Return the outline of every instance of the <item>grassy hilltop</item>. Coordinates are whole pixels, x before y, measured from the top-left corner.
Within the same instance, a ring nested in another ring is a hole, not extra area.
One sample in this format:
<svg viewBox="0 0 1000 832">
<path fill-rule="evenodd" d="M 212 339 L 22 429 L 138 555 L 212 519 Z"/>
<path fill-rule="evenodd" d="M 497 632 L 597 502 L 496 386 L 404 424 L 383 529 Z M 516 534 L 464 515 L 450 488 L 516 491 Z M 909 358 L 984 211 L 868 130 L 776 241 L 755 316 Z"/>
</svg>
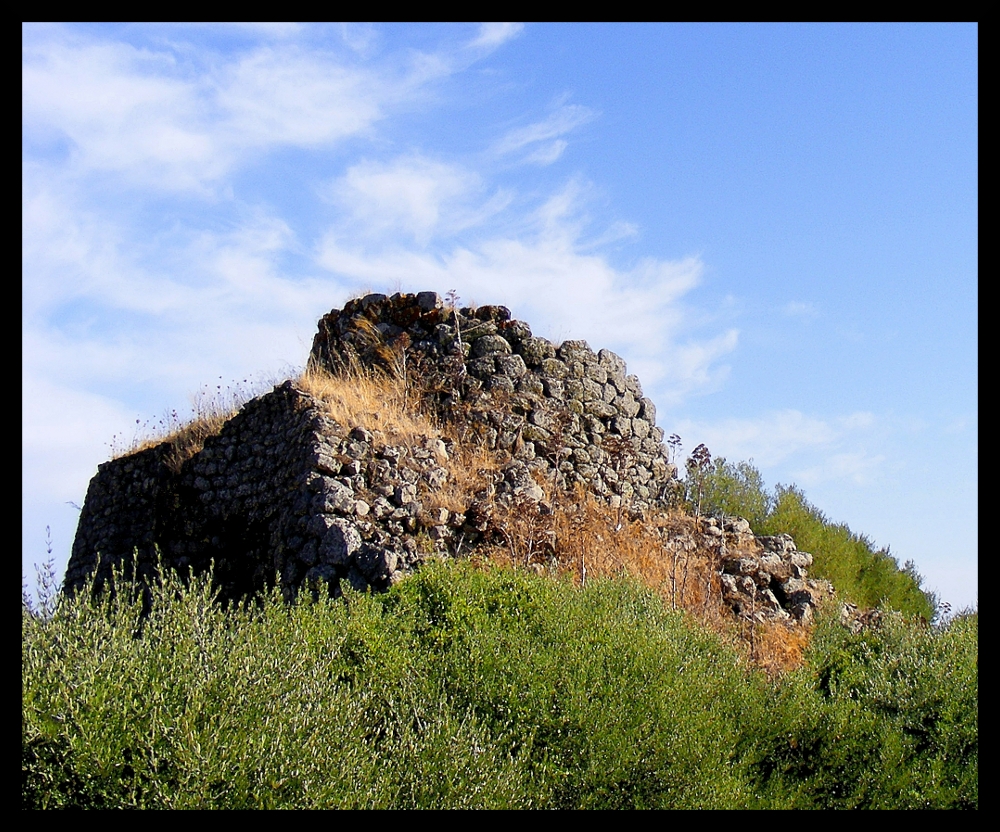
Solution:
<svg viewBox="0 0 1000 832">
<path fill-rule="evenodd" d="M 672 511 L 635 521 L 579 493 L 557 503 L 549 514 L 499 514 L 495 542 L 459 560 L 433 559 L 387 592 L 285 603 L 278 591 L 241 606 L 216 604 L 210 574 L 185 581 L 167 574 L 154 589 L 150 613 L 126 590 L 113 597 L 60 597 L 51 574 L 43 579 L 36 602 L 22 597 L 22 807 L 305 808 L 511 807 L 645 808 L 978 808 L 978 613 L 943 616 L 916 573 L 844 526 L 832 523 L 793 486 L 766 491 L 754 467 L 694 454 Z M 659 535 L 697 529 L 700 513 L 744 515 L 758 534 L 790 533 L 815 559 L 811 574 L 832 580 L 839 594 L 810 627 L 738 622 L 720 603 L 710 557 L 697 551 L 667 565 L 658 547 Z M 377 398 L 383 414 L 414 407 L 410 392 L 389 378 Z M 881 611 L 875 626 L 847 628 L 840 621 L 840 600 Z M 548 544 L 548 567 L 527 568 L 533 546 Z M 370 409 L 343 406 L 339 418 L 349 421 Z M 178 444 L 207 428 L 184 426 Z"/>
</svg>

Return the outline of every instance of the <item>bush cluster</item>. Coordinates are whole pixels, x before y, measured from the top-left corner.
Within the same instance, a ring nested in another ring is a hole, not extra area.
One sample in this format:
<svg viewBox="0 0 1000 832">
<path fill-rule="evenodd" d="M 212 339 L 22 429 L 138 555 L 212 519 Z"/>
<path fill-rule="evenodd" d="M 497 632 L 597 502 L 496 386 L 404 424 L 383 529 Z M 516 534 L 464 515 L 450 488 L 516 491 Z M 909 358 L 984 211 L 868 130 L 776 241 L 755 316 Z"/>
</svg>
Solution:
<svg viewBox="0 0 1000 832">
<path fill-rule="evenodd" d="M 46 610 L 22 601 L 22 807 L 305 808 L 475 807 L 678 808 L 905 806 L 974 807 L 978 805 L 977 616 L 958 619 L 945 628 L 919 629 L 889 616 L 883 628 L 853 635 L 830 620 L 821 624 L 806 667 L 775 681 L 747 666 L 732 649 L 651 592 L 628 580 L 593 580 L 584 587 L 527 572 L 453 562 L 430 564 L 386 593 L 288 605 L 275 595 L 225 610 L 213 601 L 209 576 L 185 583 L 168 577 L 155 590 L 149 615 L 126 591 L 94 601 L 86 592 Z"/>
<path fill-rule="evenodd" d="M 685 497 L 691 506 L 699 499 L 701 513 L 736 515 L 746 518 L 757 535 L 791 534 L 800 550 L 813 554 L 814 560 L 809 576 L 831 580 L 841 598 L 866 608 L 887 608 L 932 622 L 939 613 L 936 595 L 921 588 L 922 579 L 911 562 L 901 565 L 886 549 L 878 549 L 867 536 L 854 533 L 847 525 L 833 522 L 807 500 L 803 491 L 795 486 L 777 485 L 772 493 L 767 491 L 761 473 L 749 462 L 730 463 L 723 457 L 709 458 L 700 462 L 689 460 Z"/>
</svg>

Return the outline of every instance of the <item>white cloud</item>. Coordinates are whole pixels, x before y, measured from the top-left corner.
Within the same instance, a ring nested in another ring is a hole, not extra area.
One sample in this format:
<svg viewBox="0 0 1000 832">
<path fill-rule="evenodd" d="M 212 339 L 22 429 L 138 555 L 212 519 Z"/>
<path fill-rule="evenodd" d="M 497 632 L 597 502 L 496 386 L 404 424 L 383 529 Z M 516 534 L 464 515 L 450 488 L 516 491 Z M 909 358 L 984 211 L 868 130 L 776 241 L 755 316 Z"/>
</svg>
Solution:
<svg viewBox="0 0 1000 832">
<path fill-rule="evenodd" d="M 831 480 L 846 480 L 857 485 L 869 485 L 877 479 L 886 460 L 885 455 L 880 454 L 872 455 L 862 450 L 830 454 L 820 465 L 807 466 L 798 470 L 795 475 L 796 482 L 803 486 L 813 486 Z"/>
<path fill-rule="evenodd" d="M 220 154 L 218 144 L 203 128 L 205 103 L 200 98 L 196 84 L 174 76 L 175 62 L 168 53 L 152 54 L 124 44 L 47 42 L 26 48 L 22 68 L 22 94 L 24 121 L 28 129 L 51 128 L 63 133 L 72 144 L 72 167 L 84 171 L 128 171 L 139 181 L 175 189 L 200 188 L 204 180 L 216 178 L 229 164 Z"/>
<path fill-rule="evenodd" d="M 305 28 L 302 24 L 286 22 L 237 22 L 222 25 L 232 26 L 238 29 L 248 30 L 255 34 L 266 36 L 275 39 L 288 39 L 302 34 Z"/>
<path fill-rule="evenodd" d="M 544 165 L 550 164 L 559 158 L 568 145 L 562 137 L 595 118 L 597 113 L 591 109 L 580 105 L 562 104 L 558 105 L 548 118 L 526 126 L 510 130 L 493 145 L 493 152 L 500 156 L 512 154 L 534 145 L 534 150 L 526 156 L 524 160 Z"/>
<path fill-rule="evenodd" d="M 729 375 L 729 366 L 716 366 L 717 361 L 734 350 L 738 344 L 739 330 L 731 329 L 715 337 L 701 341 L 688 341 L 677 346 L 669 357 L 661 358 L 655 354 L 650 357 L 649 365 L 642 377 L 655 381 L 661 379 L 672 382 L 670 392 L 660 404 L 667 407 L 677 404 L 689 395 L 696 392 L 702 393 L 717 390 Z"/>
<path fill-rule="evenodd" d="M 402 231 L 424 246 L 436 232 L 449 233 L 485 218 L 481 212 L 469 209 L 469 198 L 481 192 L 484 184 L 478 175 L 455 166 L 437 162 L 417 155 L 384 163 L 364 161 L 354 165 L 330 189 L 334 199 L 348 218 L 352 233 L 376 236 Z"/>
<path fill-rule="evenodd" d="M 753 458 L 761 467 L 775 466 L 801 451 L 830 445 L 838 436 L 836 429 L 826 421 L 809 417 L 799 411 L 789 409 L 769 413 L 756 419 L 744 419 L 732 418 L 708 424 L 685 421 L 675 425 L 676 431 L 693 445 L 705 443 L 715 455 L 737 460 Z"/>
<path fill-rule="evenodd" d="M 568 143 L 564 140 L 560 139 L 544 144 L 525 157 L 525 161 L 545 166 L 553 163 L 559 159 L 564 151 L 568 147 Z"/>
<path fill-rule="evenodd" d="M 477 37 L 467 45 L 471 49 L 494 50 L 504 43 L 520 34 L 524 27 L 522 23 L 489 22 L 480 24 Z"/>
<path fill-rule="evenodd" d="M 328 278 L 289 277 L 281 267 L 281 258 L 299 246 L 296 235 L 285 219 L 262 211 L 244 211 L 239 224 L 227 231 L 196 228 L 146 235 L 99 210 L 61 179 L 35 176 L 30 168 L 25 177 L 22 239 L 24 272 L 22 334 L 25 378 L 45 379 L 71 396 L 98 389 L 117 401 L 141 401 L 149 388 L 156 388 L 163 404 L 183 398 L 215 373 L 242 374 L 257 370 L 268 372 L 304 362 L 315 318 L 335 304 L 340 289 Z"/>
<path fill-rule="evenodd" d="M 290 49 L 264 48 L 257 51 L 226 67 L 220 75 L 214 98 L 224 117 L 230 143 L 253 147 L 285 143 L 298 146 L 313 146 L 329 143 L 364 131 L 380 117 L 383 104 L 394 94 L 370 74 L 338 63 L 326 56 Z"/>
<path fill-rule="evenodd" d="M 880 422 L 871 412 L 857 412 L 834 418 L 817 418 L 792 409 L 767 412 L 757 418 L 733 418 L 706 423 L 683 420 L 669 427 L 684 437 L 687 450 L 701 443 L 706 444 L 713 454 L 735 461 L 752 459 L 760 470 L 778 471 L 782 477 L 789 476 L 800 485 L 810 486 L 833 480 L 845 480 L 860 485 L 869 485 L 882 475 L 887 458 L 883 453 L 870 453 L 865 446 Z"/>
<path fill-rule="evenodd" d="M 375 46 L 380 40 L 378 32 L 375 26 L 369 23 L 340 23 L 340 29 L 341 37 L 345 44 L 356 53 L 366 57 L 371 54 Z"/>
</svg>

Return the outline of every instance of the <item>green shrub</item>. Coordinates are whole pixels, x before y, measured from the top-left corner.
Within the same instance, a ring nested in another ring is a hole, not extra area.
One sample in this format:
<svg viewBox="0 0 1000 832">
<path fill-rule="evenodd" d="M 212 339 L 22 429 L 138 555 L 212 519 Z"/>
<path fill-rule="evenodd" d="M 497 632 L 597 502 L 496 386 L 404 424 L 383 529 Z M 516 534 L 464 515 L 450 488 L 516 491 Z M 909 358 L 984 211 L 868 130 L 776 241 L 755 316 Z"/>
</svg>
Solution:
<svg viewBox="0 0 1000 832">
<path fill-rule="evenodd" d="M 703 507 L 704 513 L 734 515 L 747 519 L 755 530 L 763 526 L 773 507 L 773 498 L 767 493 L 761 473 L 749 462 L 729 463 L 723 456 L 712 460 L 710 467 L 702 475 Z"/>
<path fill-rule="evenodd" d="M 867 608 L 884 607 L 933 621 L 938 613 L 936 596 L 921 589 L 922 580 L 911 562 L 901 567 L 886 549 L 877 549 L 867 537 L 853 533 L 847 525 L 834 523 L 807 500 L 803 492 L 795 486 L 776 485 L 773 495 L 768 493 L 758 470 L 749 462 L 730 463 L 720 457 L 700 466 L 689 464 L 688 501 L 694 500 L 693 489 L 698 486 L 702 513 L 736 515 L 747 518 L 756 534 L 791 534 L 800 550 L 814 554 L 814 563 L 809 575 L 831 581 L 842 598 Z"/>
<path fill-rule="evenodd" d="M 927 622 L 933 621 L 937 613 L 935 597 L 920 589 L 920 578 L 912 567 L 903 570 L 886 549 L 877 550 L 867 537 L 853 533 L 847 525 L 830 522 L 821 511 L 807 501 L 802 491 L 793 486 L 779 486 L 775 490 L 774 506 L 757 533 L 766 534 L 788 533 L 794 538 L 799 549 L 814 554 L 814 564 L 809 574 L 830 580 L 842 598 L 867 608 L 882 607 L 899 611 L 908 616 L 920 616 Z"/>
<path fill-rule="evenodd" d="M 897 614 L 889 614 L 877 628 L 851 633 L 829 614 L 820 622 L 806 668 L 784 680 L 769 747 L 764 749 L 760 765 L 762 782 L 775 802 L 805 808 L 978 808 L 978 628 L 976 616 L 957 620 L 944 629 L 915 626 Z"/>
<path fill-rule="evenodd" d="M 630 581 L 589 581 L 585 588 L 530 573 L 433 562 L 386 593 L 286 605 L 277 594 L 225 610 L 213 601 L 209 576 L 185 583 L 170 577 L 154 590 L 148 616 L 126 593 L 96 601 L 83 592 L 44 615 L 22 605 L 22 807 L 186 808 L 407 808 L 424 807 L 733 808 L 799 806 L 977 806 L 977 617 L 958 618 L 944 629 L 919 630 L 891 616 L 881 631 L 852 635 L 831 621 L 822 623 L 806 669 L 776 684 L 745 665 L 735 651 L 648 591 Z"/>
</svg>

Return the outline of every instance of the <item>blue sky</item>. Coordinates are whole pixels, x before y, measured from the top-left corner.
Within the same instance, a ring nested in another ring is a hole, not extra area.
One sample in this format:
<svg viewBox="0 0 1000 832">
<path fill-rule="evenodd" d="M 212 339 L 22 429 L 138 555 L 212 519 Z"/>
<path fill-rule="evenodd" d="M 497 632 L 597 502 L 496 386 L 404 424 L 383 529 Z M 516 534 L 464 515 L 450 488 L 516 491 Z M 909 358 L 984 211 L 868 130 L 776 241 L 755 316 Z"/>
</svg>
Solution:
<svg viewBox="0 0 1000 832">
<path fill-rule="evenodd" d="M 58 569 L 64 568 L 89 479 L 112 448 L 173 409 L 186 414 L 199 390 L 264 384 L 302 368 L 318 317 L 361 290 L 456 290 L 466 302 L 501 303 L 555 342 L 572 336 L 621 353 L 656 403 L 661 427 L 730 460 L 752 459 L 770 485 L 795 483 L 829 516 L 916 564 L 927 584 L 956 607 L 977 603 L 978 28 L 974 25 L 486 25 L 399 26 L 25 25 L 22 38 L 22 575 L 46 558 L 47 525 Z"/>
</svg>

